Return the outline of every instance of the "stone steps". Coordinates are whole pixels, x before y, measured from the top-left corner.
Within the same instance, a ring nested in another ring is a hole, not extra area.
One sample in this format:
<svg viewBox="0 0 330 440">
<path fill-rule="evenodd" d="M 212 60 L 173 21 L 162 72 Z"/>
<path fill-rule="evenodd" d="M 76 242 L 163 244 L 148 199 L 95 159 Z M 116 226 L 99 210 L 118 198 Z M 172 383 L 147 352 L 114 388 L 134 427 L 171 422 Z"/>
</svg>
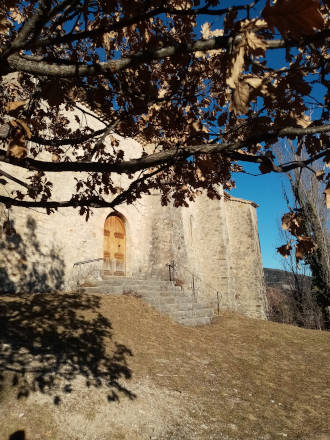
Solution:
<svg viewBox="0 0 330 440">
<path fill-rule="evenodd" d="M 123 277 L 106 277 L 105 279 L 91 282 L 88 286 L 79 288 L 80 292 L 87 293 L 101 293 L 113 295 L 135 295 L 141 298 L 160 312 L 168 316 L 178 323 L 189 326 L 193 326 L 210 324 L 215 310 L 213 303 L 205 301 L 197 302 L 193 293 L 190 289 L 175 286 L 173 282 L 153 279 L 142 279 Z"/>
</svg>

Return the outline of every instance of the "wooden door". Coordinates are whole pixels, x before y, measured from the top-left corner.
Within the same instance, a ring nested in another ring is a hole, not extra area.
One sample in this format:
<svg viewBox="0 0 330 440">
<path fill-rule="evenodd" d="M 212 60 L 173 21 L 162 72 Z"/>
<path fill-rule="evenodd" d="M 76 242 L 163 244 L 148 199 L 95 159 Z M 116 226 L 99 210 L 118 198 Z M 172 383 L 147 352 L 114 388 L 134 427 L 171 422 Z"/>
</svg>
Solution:
<svg viewBox="0 0 330 440">
<path fill-rule="evenodd" d="M 110 216 L 105 220 L 104 233 L 104 275 L 112 275 L 125 276 L 125 228 L 122 219 L 116 216 Z"/>
</svg>

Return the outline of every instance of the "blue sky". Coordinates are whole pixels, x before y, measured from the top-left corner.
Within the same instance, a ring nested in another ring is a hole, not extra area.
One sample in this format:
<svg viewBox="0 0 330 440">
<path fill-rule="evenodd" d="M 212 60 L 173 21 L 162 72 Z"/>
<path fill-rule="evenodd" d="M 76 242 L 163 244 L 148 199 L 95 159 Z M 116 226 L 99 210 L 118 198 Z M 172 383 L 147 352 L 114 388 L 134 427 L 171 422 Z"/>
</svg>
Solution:
<svg viewBox="0 0 330 440">
<path fill-rule="evenodd" d="M 236 188 L 230 192 L 231 195 L 256 202 L 259 206 L 257 209 L 258 222 L 260 241 L 263 263 L 263 267 L 284 269 L 282 267 L 283 257 L 276 252 L 276 248 L 282 244 L 279 231 L 279 227 L 282 215 L 287 211 L 286 203 L 283 197 L 282 190 L 286 177 L 282 175 L 273 173 L 257 176 L 253 176 L 239 173 L 234 175 L 236 183 Z M 246 171 L 257 174 L 259 171 L 257 166 L 248 164 L 243 166 Z"/>
</svg>

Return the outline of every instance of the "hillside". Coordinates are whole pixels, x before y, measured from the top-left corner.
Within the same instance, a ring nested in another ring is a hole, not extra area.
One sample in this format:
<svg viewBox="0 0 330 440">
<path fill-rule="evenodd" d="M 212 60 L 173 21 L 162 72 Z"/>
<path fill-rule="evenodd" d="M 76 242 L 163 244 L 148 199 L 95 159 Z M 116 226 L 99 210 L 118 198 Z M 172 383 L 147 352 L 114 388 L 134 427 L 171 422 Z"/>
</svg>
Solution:
<svg viewBox="0 0 330 440">
<path fill-rule="evenodd" d="M 0 399 L 1 405 L 0 420 L 1 440 L 20 430 L 25 432 L 24 440 L 111 440 L 121 439 L 144 440 L 216 439 L 237 440 L 328 440 L 330 436 L 330 333 L 302 329 L 295 327 L 250 319 L 235 314 L 223 314 L 210 326 L 195 328 L 184 327 L 163 316 L 137 298 L 126 296 L 117 297 L 92 295 L 59 294 L 50 296 L 37 295 L 20 300 L 14 297 L 1 298 L 0 310 L 2 349 L 0 359 L 1 386 Z"/>
<path fill-rule="evenodd" d="M 288 290 L 290 291 L 295 284 L 294 277 L 295 275 L 299 280 L 300 284 L 306 287 L 306 288 L 310 288 L 311 282 L 311 277 L 304 275 L 298 274 L 294 274 L 291 272 L 283 270 L 270 268 L 263 268 L 264 273 L 264 277 L 266 286 L 270 287 L 274 287 L 283 290 Z"/>
</svg>

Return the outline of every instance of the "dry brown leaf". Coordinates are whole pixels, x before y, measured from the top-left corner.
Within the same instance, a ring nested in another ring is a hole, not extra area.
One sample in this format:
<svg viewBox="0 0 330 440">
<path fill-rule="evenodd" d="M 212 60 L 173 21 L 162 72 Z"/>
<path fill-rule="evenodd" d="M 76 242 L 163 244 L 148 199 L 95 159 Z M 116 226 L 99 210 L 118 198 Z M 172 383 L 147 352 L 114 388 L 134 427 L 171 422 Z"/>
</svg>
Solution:
<svg viewBox="0 0 330 440">
<path fill-rule="evenodd" d="M 8 34 L 9 32 L 10 27 L 10 23 L 5 16 L 0 16 L 0 34 Z"/>
<path fill-rule="evenodd" d="M 205 22 L 202 26 L 201 28 L 201 32 L 202 38 L 207 39 L 209 39 L 211 35 L 211 26 L 209 22 Z"/>
<path fill-rule="evenodd" d="M 244 47 L 240 46 L 235 58 L 233 59 L 231 68 L 230 75 L 226 80 L 226 84 L 233 89 L 237 88 L 236 87 L 236 84 L 241 73 L 243 69 L 244 61 Z"/>
<path fill-rule="evenodd" d="M 270 28 L 278 27 L 277 28 L 284 38 L 289 34 L 297 37 L 314 34 L 316 29 L 321 29 L 324 25 L 324 21 L 320 11 L 320 4 L 319 0 L 278 0 L 272 7 L 269 0 L 267 0 L 267 3 L 262 13 L 263 18 L 266 20 Z"/>
<path fill-rule="evenodd" d="M 16 7 L 15 9 L 12 9 L 10 13 L 11 18 L 18 24 L 20 24 L 24 22 L 24 17 L 19 11 Z"/>
<path fill-rule="evenodd" d="M 322 180 L 325 174 L 324 170 L 320 170 L 316 172 L 316 178 L 320 181 Z"/>
<path fill-rule="evenodd" d="M 20 100 L 20 101 L 9 102 L 6 106 L 5 109 L 8 113 L 12 113 L 17 111 L 18 110 L 22 107 L 25 106 L 27 101 L 26 100 L 24 101 Z"/>
<path fill-rule="evenodd" d="M 262 19 L 258 19 L 254 21 L 254 26 L 260 29 L 263 29 L 267 27 L 267 23 L 266 20 Z"/>
<path fill-rule="evenodd" d="M 249 76 L 237 81 L 235 85 L 236 86 L 233 92 L 233 98 L 231 106 L 235 114 L 240 113 L 245 113 L 248 111 L 251 98 L 251 93 L 256 89 L 262 86 L 263 80 L 255 76 Z"/>
<path fill-rule="evenodd" d="M 25 136 L 26 138 L 26 131 L 21 123 L 22 121 L 15 120 L 11 120 L 9 124 L 13 127 L 12 131 L 12 135 L 9 141 L 7 152 L 10 156 L 20 159 L 26 156 L 27 152 L 27 146 Z"/>
<path fill-rule="evenodd" d="M 277 248 L 277 252 L 278 252 L 285 258 L 287 258 L 289 256 L 292 249 L 292 247 L 290 243 L 283 245 Z"/>
<path fill-rule="evenodd" d="M 31 139 L 32 135 L 31 131 L 26 122 L 20 119 L 18 119 L 16 120 L 18 124 L 22 127 L 25 132 L 27 138 L 30 139 Z"/>
<path fill-rule="evenodd" d="M 200 169 L 203 175 L 206 175 L 211 172 L 214 168 L 214 162 L 213 160 L 209 158 L 204 158 L 206 159 L 200 159 L 198 162 L 199 169 Z"/>
<path fill-rule="evenodd" d="M 158 91 L 158 98 L 162 99 L 163 98 L 166 96 L 167 91 L 168 90 L 164 88 L 160 88 Z"/>
<path fill-rule="evenodd" d="M 113 32 L 108 32 L 104 34 L 103 35 L 102 40 L 103 38 L 103 44 L 105 49 L 109 51 L 110 49 L 111 51 L 111 41 L 115 38 L 116 34 L 116 33 L 112 31 Z"/>
<path fill-rule="evenodd" d="M 204 181 L 206 180 L 200 168 L 197 168 L 196 173 L 197 176 L 200 181 Z"/>
<path fill-rule="evenodd" d="M 299 238 L 304 236 L 305 232 L 304 225 L 304 220 L 300 213 L 298 213 L 291 211 L 291 212 L 284 214 L 282 218 L 282 227 L 284 230 L 288 230 L 290 233 Z"/>
<path fill-rule="evenodd" d="M 117 147 L 119 144 L 118 138 L 117 140 L 111 133 L 109 136 L 109 140 L 111 144 L 112 147 Z"/>
<path fill-rule="evenodd" d="M 288 230 L 291 224 L 292 217 L 291 213 L 286 213 L 288 214 L 284 214 L 282 218 L 282 229 L 284 230 Z"/>
<path fill-rule="evenodd" d="M 212 37 L 224 36 L 224 30 L 222 29 L 216 29 L 212 31 L 211 28 L 211 26 L 209 22 L 206 22 L 202 25 L 201 30 L 201 34 L 203 39 L 208 39 Z"/>
<path fill-rule="evenodd" d="M 246 35 L 246 41 L 248 45 L 253 51 L 256 55 L 263 55 L 266 49 L 266 45 L 265 41 L 258 36 L 253 32 L 247 32 Z"/>
<path fill-rule="evenodd" d="M 296 245 L 295 243 L 296 251 L 295 255 L 297 261 L 302 260 L 308 255 L 309 255 L 315 252 L 318 246 L 317 245 L 314 240 L 310 237 L 299 237 L 298 243 Z"/>
<path fill-rule="evenodd" d="M 232 107 L 236 115 L 238 112 L 243 114 L 247 112 L 249 107 L 250 87 L 248 83 L 244 81 L 238 81 L 236 87 L 233 92 L 233 96 Z"/>
<path fill-rule="evenodd" d="M 263 82 L 262 78 L 260 78 L 256 76 L 249 76 L 244 79 L 244 82 L 248 83 L 249 85 L 250 86 L 255 89 L 260 87 L 261 86 Z"/>
<path fill-rule="evenodd" d="M 199 131 L 201 129 L 201 125 L 199 121 L 196 121 L 192 123 L 192 126 L 195 131 Z"/>
<path fill-rule="evenodd" d="M 304 114 L 297 116 L 293 113 L 290 112 L 290 116 L 297 120 L 296 121 L 297 125 L 303 128 L 307 128 L 312 122 L 309 116 L 305 114 Z"/>
<path fill-rule="evenodd" d="M 151 39 L 152 34 L 150 32 L 148 28 L 145 28 L 144 31 L 144 37 L 146 42 L 149 43 Z"/>
<path fill-rule="evenodd" d="M 27 152 L 25 144 L 23 143 L 19 144 L 14 140 L 10 142 L 8 150 L 9 155 L 14 157 L 18 159 L 24 158 L 25 157 Z"/>
</svg>

